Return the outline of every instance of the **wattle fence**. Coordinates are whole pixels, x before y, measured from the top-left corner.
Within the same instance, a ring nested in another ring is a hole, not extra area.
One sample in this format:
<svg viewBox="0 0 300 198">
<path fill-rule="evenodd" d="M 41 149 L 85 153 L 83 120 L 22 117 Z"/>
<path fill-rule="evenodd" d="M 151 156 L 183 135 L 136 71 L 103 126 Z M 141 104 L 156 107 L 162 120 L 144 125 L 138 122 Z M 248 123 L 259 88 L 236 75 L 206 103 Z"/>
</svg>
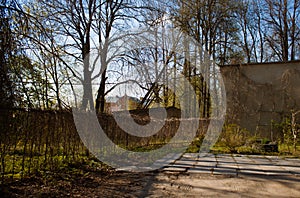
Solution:
<svg viewBox="0 0 300 198">
<path fill-rule="evenodd" d="M 62 167 L 66 166 L 71 163 L 81 162 L 88 159 L 91 155 L 83 144 L 77 132 L 73 117 L 72 112 L 68 111 L 40 110 L 10 109 L 0 109 L 0 171 L 2 180 L 6 178 L 11 178 L 22 177 L 44 171 L 51 171 L 58 170 Z M 166 120 L 162 129 L 157 133 L 150 137 L 137 137 L 130 135 L 122 130 L 115 121 L 113 115 L 102 114 L 97 117 L 103 129 L 109 138 L 116 144 L 128 149 L 139 147 L 150 147 L 154 145 L 166 144 L 175 134 L 181 121 L 175 118 Z M 208 125 L 209 121 L 205 120 L 200 120 L 200 126 L 197 133 L 199 135 L 205 133 Z M 136 122 L 140 124 L 147 124 L 147 118 L 143 117 L 135 117 Z"/>
</svg>

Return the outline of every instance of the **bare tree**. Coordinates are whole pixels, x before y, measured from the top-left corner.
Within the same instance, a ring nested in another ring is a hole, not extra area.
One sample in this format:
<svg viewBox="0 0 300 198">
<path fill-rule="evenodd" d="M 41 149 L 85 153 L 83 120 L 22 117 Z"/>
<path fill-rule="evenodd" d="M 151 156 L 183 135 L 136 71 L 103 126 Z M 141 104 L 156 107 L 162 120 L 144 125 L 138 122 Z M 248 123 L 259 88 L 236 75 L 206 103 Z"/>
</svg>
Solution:
<svg viewBox="0 0 300 198">
<path fill-rule="evenodd" d="M 118 0 L 114 1 L 105 1 L 99 8 L 101 11 L 97 13 L 98 22 L 94 25 L 94 29 L 97 34 L 99 38 L 99 45 L 101 68 L 101 72 L 100 70 L 101 76 L 100 85 L 98 89 L 96 100 L 96 111 L 100 112 L 104 112 L 106 90 L 107 72 L 108 66 L 115 56 L 109 57 L 108 52 L 109 54 L 110 46 L 116 41 L 123 38 L 124 34 L 120 37 L 121 34 L 116 36 L 115 37 L 114 33 L 119 30 L 126 31 L 120 26 L 116 25 L 119 20 L 123 21 L 126 25 L 127 20 L 132 19 L 137 19 L 135 14 L 133 14 L 135 9 L 139 9 L 138 5 L 135 5 L 133 1 L 127 0 Z"/>
<path fill-rule="evenodd" d="M 269 27 L 269 33 L 266 38 L 268 44 L 272 51 L 272 54 L 275 60 L 278 59 L 281 61 L 295 60 L 295 51 L 297 43 L 295 42 L 299 40 L 300 29 L 298 25 L 300 20 L 299 15 L 300 4 L 298 0 L 291 1 L 283 0 L 277 0 L 273 1 L 269 0 L 265 0 L 266 6 L 265 17 L 264 19 L 267 23 Z"/>
<path fill-rule="evenodd" d="M 129 0 L 98 1 L 94 0 L 82 1 L 71 1 L 67 0 L 61 1 L 56 0 L 52 2 L 44 1 L 42 3 L 44 9 L 49 13 L 49 20 L 59 26 L 55 31 L 56 38 L 61 37 L 66 40 L 59 43 L 66 56 L 74 61 L 83 65 L 82 69 L 75 68 L 66 63 L 65 65 L 77 79 L 83 84 L 82 109 L 96 109 L 97 112 L 103 112 L 105 102 L 107 76 L 108 68 L 110 64 L 119 54 L 113 51 L 114 43 L 124 38 L 124 33 L 119 33 L 126 30 L 129 25 L 131 20 L 139 21 L 138 10 L 146 8 L 141 1 L 136 2 Z M 100 77 L 100 83 L 97 94 L 95 107 L 94 108 L 92 82 Z M 97 58 L 90 58 L 91 51 L 97 49 L 98 53 Z M 97 65 L 100 62 L 101 66 L 100 70 Z"/>
<path fill-rule="evenodd" d="M 12 29 L 12 19 L 13 12 L 7 7 L 15 7 L 15 4 L 11 1 L 6 0 L 2 0 L 0 6 L 1 4 L 0 11 L 0 107 L 12 107 L 14 99 L 14 86 L 11 78 L 10 77 L 10 72 L 11 72 L 9 64 L 9 60 L 13 55 L 14 51 L 16 51 L 16 42 L 14 38 L 15 36 Z"/>
<path fill-rule="evenodd" d="M 242 38 L 242 40 L 241 44 L 244 54 L 246 57 L 246 62 L 249 63 L 254 61 L 255 62 L 260 62 L 258 57 L 259 43 L 258 43 L 260 39 L 261 31 L 259 27 L 260 23 L 260 14 L 262 13 L 257 12 L 258 7 L 255 1 L 240 1 L 238 7 L 240 8 L 236 10 L 235 14 L 238 24 L 241 33 L 240 34 Z M 263 48 L 263 44 L 261 47 Z M 256 33 L 259 32 L 259 34 Z"/>
<path fill-rule="evenodd" d="M 51 21 L 59 25 L 58 34 L 73 39 L 68 45 L 63 46 L 66 53 L 77 61 L 83 63 L 83 77 L 78 73 L 75 68 L 69 68 L 78 80 L 83 84 L 84 90 L 82 101 L 82 108 L 85 109 L 94 109 L 94 105 L 92 93 L 92 72 L 89 66 L 89 61 L 83 61 L 88 55 L 90 51 L 91 45 L 92 23 L 95 17 L 98 6 L 97 2 L 93 0 L 85 1 L 54 1 L 53 2 L 43 1 L 42 4 L 46 10 L 50 13 L 49 18 Z M 77 51 L 80 55 L 76 54 Z"/>
</svg>

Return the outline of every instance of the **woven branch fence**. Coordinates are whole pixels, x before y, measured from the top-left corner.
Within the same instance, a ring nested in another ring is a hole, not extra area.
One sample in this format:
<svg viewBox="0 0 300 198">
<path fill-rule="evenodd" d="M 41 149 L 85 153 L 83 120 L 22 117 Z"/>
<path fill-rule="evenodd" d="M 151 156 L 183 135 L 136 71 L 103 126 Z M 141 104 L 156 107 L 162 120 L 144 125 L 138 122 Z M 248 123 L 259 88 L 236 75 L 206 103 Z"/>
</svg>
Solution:
<svg viewBox="0 0 300 198">
<path fill-rule="evenodd" d="M 10 109 L 0 109 L 0 171 L 2 180 L 6 178 L 22 177 L 34 174 L 40 171 L 54 171 L 71 163 L 79 162 L 91 156 L 82 142 L 79 136 L 74 123 L 72 112 L 68 111 L 40 110 Z M 180 123 L 180 119 L 168 119 L 161 130 L 151 137 L 137 137 L 130 135 L 122 130 L 115 121 L 113 116 L 104 114 L 98 116 L 99 123 L 109 138 L 116 144 L 128 149 L 138 147 L 157 145 L 167 143 L 175 134 Z M 209 122 L 206 120 L 200 120 L 200 126 L 197 132 L 198 135 L 205 133 Z M 139 117 L 134 120 L 140 124 L 146 124 L 149 120 L 144 117 Z"/>
</svg>

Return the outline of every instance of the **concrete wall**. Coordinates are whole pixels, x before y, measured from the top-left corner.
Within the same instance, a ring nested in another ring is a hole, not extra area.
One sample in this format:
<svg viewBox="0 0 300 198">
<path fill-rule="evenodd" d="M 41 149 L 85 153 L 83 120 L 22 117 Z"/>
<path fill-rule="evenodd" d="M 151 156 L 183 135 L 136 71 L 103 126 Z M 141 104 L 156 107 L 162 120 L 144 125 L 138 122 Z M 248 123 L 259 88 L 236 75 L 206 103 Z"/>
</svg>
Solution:
<svg viewBox="0 0 300 198">
<path fill-rule="evenodd" d="M 229 123 L 236 123 L 247 129 L 253 134 L 258 134 L 269 138 L 276 137 L 278 133 L 271 124 L 271 121 L 280 122 L 284 116 L 289 115 L 291 110 L 300 110 L 300 61 L 292 61 L 294 62 L 278 63 L 231 65 L 221 67 L 221 72 L 223 76 L 226 89 L 227 99 L 227 119 Z"/>
</svg>

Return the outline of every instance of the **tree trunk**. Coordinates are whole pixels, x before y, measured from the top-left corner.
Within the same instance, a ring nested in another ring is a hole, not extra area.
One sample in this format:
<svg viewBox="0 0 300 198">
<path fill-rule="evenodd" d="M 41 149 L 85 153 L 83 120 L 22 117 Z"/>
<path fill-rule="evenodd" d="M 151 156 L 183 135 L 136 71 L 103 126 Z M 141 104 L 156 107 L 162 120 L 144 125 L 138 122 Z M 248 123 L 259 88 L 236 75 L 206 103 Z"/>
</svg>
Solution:
<svg viewBox="0 0 300 198">
<path fill-rule="evenodd" d="M 89 105 L 89 110 L 94 110 L 94 105 L 92 91 L 92 85 L 91 72 L 89 69 L 90 60 L 88 55 L 90 51 L 90 40 L 89 42 L 90 37 L 88 33 L 87 32 L 86 39 L 86 43 L 83 44 L 83 52 L 82 54 L 84 62 L 84 71 L 83 69 L 84 75 L 83 85 L 84 91 L 82 101 L 82 108 L 83 110 L 87 110 Z"/>
<path fill-rule="evenodd" d="M 102 74 L 101 76 L 101 80 L 99 88 L 97 93 L 96 104 L 96 112 L 99 113 L 103 113 L 105 109 L 105 86 L 107 77 L 106 76 L 106 69 L 105 69 Z"/>
<path fill-rule="evenodd" d="M 289 37 L 288 34 L 289 30 L 288 23 L 288 9 L 287 0 L 284 0 L 283 17 L 284 22 L 283 20 L 284 25 L 283 30 L 283 34 L 284 34 L 282 39 L 283 41 L 283 45 L 282 49 L 283 53 L 283 58 L 282 56 L 283 61 L 288 61 L 289 57 L 288 58 L 289 50 L 288 52 L 289 48 L 289 44 L 288 41 Z"/>
</svg>

